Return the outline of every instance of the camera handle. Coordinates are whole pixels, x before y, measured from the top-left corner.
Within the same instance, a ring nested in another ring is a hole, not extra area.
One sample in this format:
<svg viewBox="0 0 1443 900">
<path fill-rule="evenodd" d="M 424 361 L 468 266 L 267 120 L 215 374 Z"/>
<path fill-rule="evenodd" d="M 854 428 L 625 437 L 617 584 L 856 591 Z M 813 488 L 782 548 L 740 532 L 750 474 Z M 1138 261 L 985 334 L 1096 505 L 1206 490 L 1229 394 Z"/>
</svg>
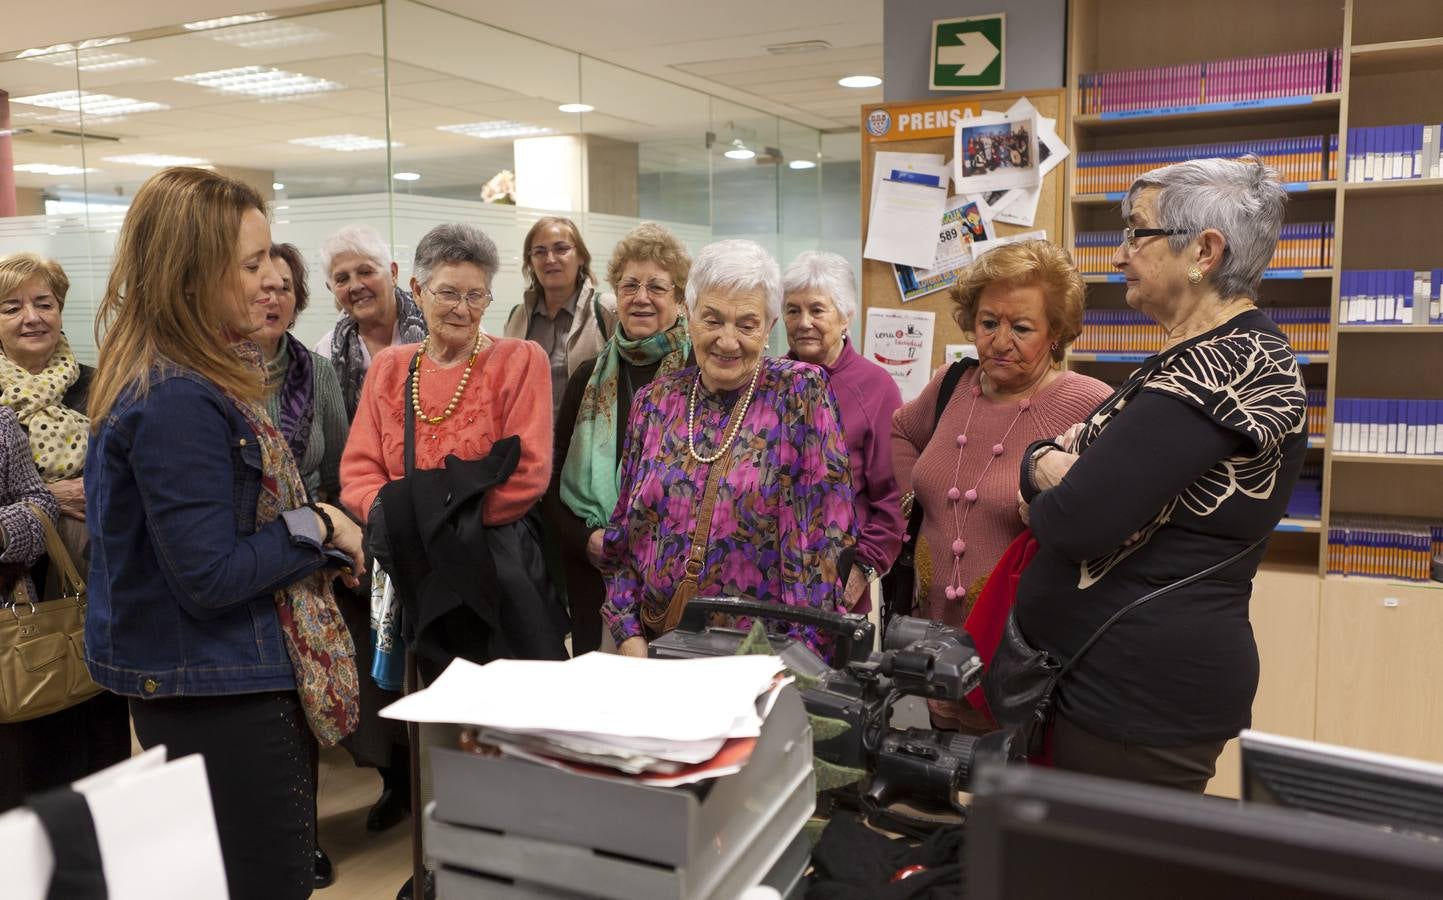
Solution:
<svg viewBox="0 0 1443 900">
<path fill-rule="evenodd" d="M 840 669 L 853 660 L 866 660 L 872 651 L 875 640 L 875 628 L 865 615 L 834 613 L 808 607 L 794 607 L 735 597 L 694 597 L 688 602 L 677 630 L 699 632 L 706 627 L 706 616 L 711 613 L 721 613 L 734 616 L 753 616 L 811 626 L 830 633 L 838 638 L 832 665 Z"/>
</svg>

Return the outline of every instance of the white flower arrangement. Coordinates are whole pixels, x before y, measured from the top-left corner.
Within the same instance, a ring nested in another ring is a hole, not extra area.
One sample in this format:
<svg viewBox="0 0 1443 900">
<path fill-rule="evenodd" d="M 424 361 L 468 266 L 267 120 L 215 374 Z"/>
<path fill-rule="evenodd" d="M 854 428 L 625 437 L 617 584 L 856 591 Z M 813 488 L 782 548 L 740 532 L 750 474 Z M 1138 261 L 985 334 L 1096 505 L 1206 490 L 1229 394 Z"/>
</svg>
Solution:
<svg viewBox="0 0 1443 900">
<path fill-rule="evenodd" d="M 514 173 L 510 170 L 502 170 L 492 177 L 481 189 L 480 195 L 483 202 L 510 205 L 516 205 L 516 182 Z"/>
</svg>

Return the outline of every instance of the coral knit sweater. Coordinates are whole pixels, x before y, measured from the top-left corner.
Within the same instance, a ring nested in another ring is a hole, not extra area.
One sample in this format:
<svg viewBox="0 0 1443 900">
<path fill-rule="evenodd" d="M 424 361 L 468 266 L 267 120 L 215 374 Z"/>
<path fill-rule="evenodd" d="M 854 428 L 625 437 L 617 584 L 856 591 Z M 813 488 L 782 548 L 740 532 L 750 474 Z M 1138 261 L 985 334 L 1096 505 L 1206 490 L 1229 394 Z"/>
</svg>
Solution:
<svg viewBox="0 0 1443 900">
<path fill-rule="evenodd" d="M 495 525 L 518 521 L 541 497 L 550 481 L 553 443 L 549 360 L 540 346 L 529 341 L 497 338 L 477 356 L 473 372 L 453 414 L 439 426 L 417 419 L 415 451 L 417 469 L 440 469 L 449 453 L 467 461 L 486 457 L 495 441 L 514 434 L 521 438 L 521 458 L 511 478 L 488 493 L 482 506 L 485 523 Z M 364 520 L 383 485 L 404 475 L 404 414 L 411 399 L 406 389 L 407 370 L 419 344 L 391 346 L 376 356 L 369 369 L 340 467 L 343 504 Z M 449 404 L 466 366 L 465 362 L 440 370 L 428 359 L 423 359 L 420 372 L 421 406 L 428 416 L 439 415 Z"/>
<path fill-rule="evenodd" d="M 932 421 L 943 372 L 939 373 L 916 399 L 903 405 L 893 416 L 892 456 L 901 492 L 914 491 L 925 512 L 920 537 L 932 561 L 932 575 L 918 613 L 954 626 L 962 625 L 963 600 L 946 600 L 945 589 L 952 581 L 952 543 L 958 536 L 948 492 L 955 484 L 963 494 L 975 486 L 979 495 L 960 533 L 966 547 L 960 562 L 960 584 L 966 592 L 978 578 L 989 574 L 1009 544 L 1024 527 L 1018 512 L 1020 462 L 1027 445 L 1036 440 L 1056 437 L 1088 416 L 1095 406 L 1111 394 L 1111 389 L 1099 380 L 1065 371 L 1031 398 L 1028 410 L 1019 414 L 1019 403 L 997 403 L 977 394 L 981 369 L 973 367 L 959 382 L 934 431 Z M 969 441 L 961 451 L 960 476 L 957 437 L 965 430 Z M 991 448 L 1000 441 L 1005 451 L 994 459 Z M 958 520 L 967 505 L 965 498 L 958 503 Z"/>
</svg>

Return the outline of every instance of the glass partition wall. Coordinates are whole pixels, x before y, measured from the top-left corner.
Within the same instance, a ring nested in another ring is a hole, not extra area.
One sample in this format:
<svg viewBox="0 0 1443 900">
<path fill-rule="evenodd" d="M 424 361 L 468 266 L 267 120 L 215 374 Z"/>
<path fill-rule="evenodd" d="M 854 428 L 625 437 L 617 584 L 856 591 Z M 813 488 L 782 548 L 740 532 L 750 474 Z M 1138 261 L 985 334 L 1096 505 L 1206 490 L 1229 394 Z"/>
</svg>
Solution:
<svg viewBox="0 0 1443 900">
<path fill-rule="evenodd" d="M 370 223 L 390 240 L 405 284 L 416 240 L 432 225 L 450 220 L 476 223 L 496 240 L 503 260 L 485 327 L 497 332 L 522 295 L 521 248 L 525 233 L 540 215 L 557 214 L 574 218 L 588 244 L 599 281 L 615 242 L 640 220 L 660 220 L 694 250 L 715 238 L 744 237 L 760 241 L 784 265 L 804 248 L 834 249 L 857 261 L 858 182 L 829 175 L 838 149 L 856 145 L 856 135 L 833 136 L 755 110 L 408 0 L 283 16 L 265 13 L 188 23 L 156 32 L 8 52 L 0 61 L 0 140 L 8 143 L 14 160 L 13 216 L 0 201 L 0 255 L 27 249 L 60 259 L 73 282 L 65 311 L 68 336 L 82 361 L 95 360 L 94 315 L 129 196 L 157 168 L 178 164 L 207 165 L 251 183 L 273 204 L 273 237 L 297 244 L 308 262 L 311 300 L 295 331 L 311 345 L 337 316 L 318 258 L 323 238 L 345 224 Z"/>
</svg>

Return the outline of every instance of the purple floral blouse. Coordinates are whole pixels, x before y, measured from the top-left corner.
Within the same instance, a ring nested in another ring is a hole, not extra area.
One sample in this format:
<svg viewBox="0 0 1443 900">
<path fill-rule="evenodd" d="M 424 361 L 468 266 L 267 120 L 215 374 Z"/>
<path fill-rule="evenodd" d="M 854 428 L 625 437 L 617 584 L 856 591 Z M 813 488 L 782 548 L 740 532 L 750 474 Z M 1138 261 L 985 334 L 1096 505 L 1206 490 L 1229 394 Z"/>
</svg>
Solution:
<svg viewBox="0 0 1443 900">
<path fill-rule="evenodd" d="M 855 543 L 849 459 L 835 400 L 820 368 L 787 359 L 767 358 L 719 487 L 708 548 L 698 588 L 698 596 L 743 596 L 774 603 L 837 611 L 842 595 L 838 569 L 840 553 Z M 687 400 L 699 370 L 693 366 L 652 382 L 633 402 L 621 464 L 620 497 L 605 534 L 601 568 L 608 596 L 601 612 L 618 644 L 642 633 L 638 603 L 659 612 L 665 608 L 681 578 L 710 467 L 692 461 L 687 449 Z M 696 450 L 703 457 L 714 455 L 730 424 L 730 412 L 741 391 L 716 395 L 698 388 Z M 772 629 L 801 640 L 826 658 L 832 637 L 811 627 L 776 622 Z"/>
</svg>

